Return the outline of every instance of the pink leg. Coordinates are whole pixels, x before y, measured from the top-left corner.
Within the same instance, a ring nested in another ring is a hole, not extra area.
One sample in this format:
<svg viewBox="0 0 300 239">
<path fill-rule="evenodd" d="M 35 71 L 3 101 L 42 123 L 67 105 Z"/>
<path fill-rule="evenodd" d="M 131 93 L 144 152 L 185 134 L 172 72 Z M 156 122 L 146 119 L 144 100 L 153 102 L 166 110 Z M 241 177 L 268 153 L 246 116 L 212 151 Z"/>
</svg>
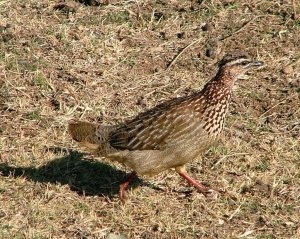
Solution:
<svg viewBox="0 0 300 239">
<path fill-rule="evenodd" d="M 187 174 L 186 172 L 180 172 L 179 175 L 188 181 L 188 183 L 194 186 L 198 189 L 199 189 L 200 192 L 204 194 L 209 193 L 209 188 L 198 182 Z"/>
<path fill-rule="evenodd" d="M 205 195 L 213 191 L 221 192 L 220 190 L 209 188 L 198 182 L 187 174 L 184 164 L 183 166 L 179 166 L 175 168 L 176 172 L 182 177 L 186 180 L 188 181 L 188 183 L 196 187 L 201 193 Z"/>
<path fill-rule="evenodd" d="M 127 188 L 129 184 L 136 175 L 136 172 L 134 171 L 128 175 L 125 180 L 121 185 L 120 183 L 120 189 L 119 194 L 121 201 L 125 201 L 127 197 L 126 188 Z"/>
</svg>

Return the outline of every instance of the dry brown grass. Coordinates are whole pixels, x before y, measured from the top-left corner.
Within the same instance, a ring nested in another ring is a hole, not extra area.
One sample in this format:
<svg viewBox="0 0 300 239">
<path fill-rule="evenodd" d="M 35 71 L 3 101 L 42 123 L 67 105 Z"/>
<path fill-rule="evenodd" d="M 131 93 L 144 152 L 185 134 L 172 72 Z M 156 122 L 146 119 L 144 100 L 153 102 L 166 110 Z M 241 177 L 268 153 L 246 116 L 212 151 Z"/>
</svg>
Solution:
<svg viewBox="0 0 300 239">
<path fill-rule="evenodd" d="M 252 0 L 236 1 L 191 1 L 112 1 L 99 7 L 92 7 L 76 4 L 73 13 L 64 9 L 54 11 L 55 1 L 7 1 L 0 1 L 0 170 L 0 238 L 107 238 L 109 234 L 122 234 L 132 238 L 300 238 L 300 144 L 300 56 L 299 52 L 300 22 L 292 19 L 293 10 L 292 1 L 256 1 Z M 238 46 L 267 63 L 265 68 L 238 82 L 222 142 L 197 161 L 190 164 L 188 168 L 194 177 L 211 185 L 224 188 L 228 191 L 228 195 L 213 195 L 207 198 L 195 192 L 173 172 L 164 173 L 153 178 L 137 181 L 129 192 L 129 200 L 125 205 L 121 205 L 117 196 L 118 182 L 125 177 L 126 168 L 93 159 L 90 155 L 80 153 L 67 134 L 66 125 L 69 119 L 76 118 L 113 124 L 169 98 L 186 94 L 201 87 L 215 72 L 217 59 L 225 52 Z M 182 53 L 170 68 L 166 70 L 172 60 L 185 46 L 197 41 Z M 205 55 L 208 48 L 217 52 L 216 58 L 210 58 Z M 201 26 L 205 23 L 211 24 L 209 31 L 202 31 Z"/>
</svg>

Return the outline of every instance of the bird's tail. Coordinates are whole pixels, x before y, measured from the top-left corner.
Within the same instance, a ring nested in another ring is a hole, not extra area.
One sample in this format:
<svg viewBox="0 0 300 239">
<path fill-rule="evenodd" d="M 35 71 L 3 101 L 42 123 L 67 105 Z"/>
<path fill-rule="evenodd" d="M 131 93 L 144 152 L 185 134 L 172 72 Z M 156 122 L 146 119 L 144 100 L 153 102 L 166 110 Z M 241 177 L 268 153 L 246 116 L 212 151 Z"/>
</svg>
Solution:
<svg viewBox="0 0 300 239">
<path fill-rule="evenodd" d="M 80 145 L 84 147 L 89 151 L 95 154 L 100 155 L 98 154 L 105 156 L 109 148 L 108 145 L 109 145 L 108 141 L 109 133 L 111 126 L 104 126 L 97 124 L 87 122 L 83 121 L 75 121 L 73 120 L 69 122 L 68 127 L 68 131 L 73 139 L 78 142 L 79 142 Z"/>
</svg>

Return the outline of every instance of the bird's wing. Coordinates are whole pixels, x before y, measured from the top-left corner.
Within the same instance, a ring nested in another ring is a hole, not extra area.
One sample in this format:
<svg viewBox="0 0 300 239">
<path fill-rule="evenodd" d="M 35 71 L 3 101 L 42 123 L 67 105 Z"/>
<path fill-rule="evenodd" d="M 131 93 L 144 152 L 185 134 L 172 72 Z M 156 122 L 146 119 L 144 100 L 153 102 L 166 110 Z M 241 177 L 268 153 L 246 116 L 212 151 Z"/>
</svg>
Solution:
<svg viewBox="0 0 300 239">
<path fill-rule="evenodd" d="M 109 140 L 111 146 L 118 149 L 139 150 L 159 150 L 163 149 L 168 145 L 173 143 L 176 141 L 184 140 L 187 135 L 194 131 L 196 127 L 200 124 L 199 115 L 186 101 L 180 102 L 171 102 L 171 104 L 165 105 L 161 105 L 139 115 L 134 119 L 128 122 L 111 133 Z"/>
</svg>

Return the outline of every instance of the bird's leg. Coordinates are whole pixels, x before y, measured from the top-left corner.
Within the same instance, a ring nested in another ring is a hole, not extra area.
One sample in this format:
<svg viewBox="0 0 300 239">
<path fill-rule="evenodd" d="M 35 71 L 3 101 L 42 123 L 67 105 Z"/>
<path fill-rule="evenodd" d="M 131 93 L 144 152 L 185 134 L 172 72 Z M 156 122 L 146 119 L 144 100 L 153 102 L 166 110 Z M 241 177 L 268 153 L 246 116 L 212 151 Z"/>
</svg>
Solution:
<svg viewBox="0 0 300 239">
<path fill-rule="evenodd" d="M 136 172 L 134 171 L 132 172 L 128 175 L 127 176 L 124 182 L 120 184 L 120 188 L 119 195 L 121 200 L 124 201 L 126 200 L 127 196 L 126 189 L 131 181 L 132 181 L 133 178 L 136 177 Z"/>
<path fill-rule="evenodd" d="M 186 170 L 184 165 L 182 166 L 176 167 L 175 169 L 178 174 L 186 180 L 188 181 L 188 183 L 196 187 L 199 191 L 205 195 L 211 191 L 211 189 L 198 182 L 187 174 Z"/>
</svg>

